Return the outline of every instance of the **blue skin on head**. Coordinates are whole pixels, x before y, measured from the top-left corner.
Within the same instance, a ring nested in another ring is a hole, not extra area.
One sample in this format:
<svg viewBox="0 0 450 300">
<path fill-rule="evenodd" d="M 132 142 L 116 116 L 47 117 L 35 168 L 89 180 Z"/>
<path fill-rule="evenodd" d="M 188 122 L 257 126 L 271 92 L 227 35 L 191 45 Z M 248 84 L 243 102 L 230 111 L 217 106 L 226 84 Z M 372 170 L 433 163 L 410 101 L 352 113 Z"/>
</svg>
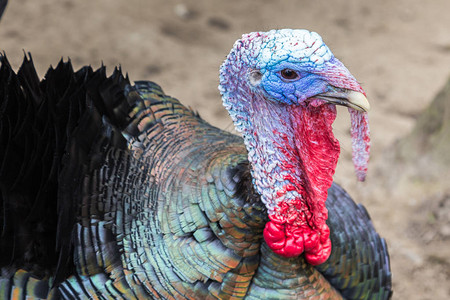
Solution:
<svg viewBox="0 0 450 300">
<path fill-rule="evenodd" d="M 335 58 L 332 59 L 324 64 L 316 65 L 310 62 L 306 63 L 294 63 L 283 61 L 276 65 L 260 70 L 263 75 L 261 79 L 260 86 L 265 92 L 268 99 L 281 103 L 290 105 L 295 104 L 299 104 L 316 95 L 330 91 L 333 88 L 329 81 L 323 74 L 333 67 L 340 67 L 341 63 Z M 289 69 L 296 72 L 299 77 L 293 80 L 284 79 L 281 74 L 281 70 Z"/>
</svg>

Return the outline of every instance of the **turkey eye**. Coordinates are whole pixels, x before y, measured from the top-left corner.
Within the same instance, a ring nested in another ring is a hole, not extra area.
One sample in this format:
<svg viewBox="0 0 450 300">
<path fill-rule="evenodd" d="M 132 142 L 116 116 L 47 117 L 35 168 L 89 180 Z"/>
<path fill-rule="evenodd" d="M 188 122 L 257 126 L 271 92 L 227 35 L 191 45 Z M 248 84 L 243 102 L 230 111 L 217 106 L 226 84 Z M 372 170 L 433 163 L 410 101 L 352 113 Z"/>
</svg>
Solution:
<svg viewBox="0 0 450 300">
<path fill-rule="evenodd" d="M 298 79 L 299 78 L 299 74 L 295 71 L 291 69 L 283 69 L 280 73 L 283 79 L 292 80 Z"/>
</svg>

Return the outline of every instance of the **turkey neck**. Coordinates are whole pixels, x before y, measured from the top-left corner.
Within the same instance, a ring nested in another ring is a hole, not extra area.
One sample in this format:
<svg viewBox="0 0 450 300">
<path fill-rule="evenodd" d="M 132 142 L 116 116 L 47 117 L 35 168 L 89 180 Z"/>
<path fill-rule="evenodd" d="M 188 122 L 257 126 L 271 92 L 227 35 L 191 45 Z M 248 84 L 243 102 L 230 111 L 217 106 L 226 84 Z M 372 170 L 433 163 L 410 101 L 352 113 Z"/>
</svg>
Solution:
<svg viewBox="0 0 450 300">
<path fill-rule="evenodd" d="M 319 221 L 323 224 L 327 218 L 327 213 L 324 205 L 327 195 L 327 190 L 331 185 L 333 176 L 340 150 L 338 141 L 333 137 L 331 125 L 336 115 L 335 107 L 331 105 L 323 105 L 318 107 L 292 106 L 282 105 L 273 103 L 264 98 L 256 96 L 250 101 L 251 111 L 249 119 L 252 126 L 243 132 L 252 168 L 253 181 L 257 190 L 261 195 L 270 215 L 280 219 L 287 213 L 285 205 L 299 200 L 304 203 L 298 204 L 306 219 L 298 218 L 289 222 L 302 226 L 309 222 Z"/>
</svg>

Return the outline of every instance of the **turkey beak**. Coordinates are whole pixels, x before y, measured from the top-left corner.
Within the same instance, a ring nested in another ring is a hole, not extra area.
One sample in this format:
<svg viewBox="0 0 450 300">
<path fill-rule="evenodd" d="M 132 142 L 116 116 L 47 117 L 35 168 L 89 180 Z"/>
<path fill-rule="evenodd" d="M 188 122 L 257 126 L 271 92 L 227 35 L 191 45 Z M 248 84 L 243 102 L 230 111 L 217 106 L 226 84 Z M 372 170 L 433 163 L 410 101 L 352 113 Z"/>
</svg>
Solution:
<svg viewBox="0 0 450 300">
<path fill-rule="evenodd" d="M 331 91 L 314 96 L 314 98 L 321 99 L 333 104 L 338 105 L 349 107 L 359 111 L 366 112 L 370 111 L 370 105 L 367 99 L 363 93 L 351 90 L 333 87 Z"/>
</svg>

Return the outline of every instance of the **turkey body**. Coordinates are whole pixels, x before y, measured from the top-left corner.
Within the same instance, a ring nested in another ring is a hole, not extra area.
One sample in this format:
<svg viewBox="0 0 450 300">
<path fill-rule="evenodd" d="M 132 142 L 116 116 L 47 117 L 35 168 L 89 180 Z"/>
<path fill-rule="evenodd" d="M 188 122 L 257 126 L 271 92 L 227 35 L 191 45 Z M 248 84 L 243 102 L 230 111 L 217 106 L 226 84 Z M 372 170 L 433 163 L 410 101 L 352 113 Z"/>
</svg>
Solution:
<svg viewBox="0 0 450 300">
<path fill-rule="evenodd" d="M 12 299 L 30 297 L 56 299 L 308 299 L 388 299 L 391 294 L 391 277 L 388 254 L 385 242 L 376 232 L 364 207 L 355 204 L 342 188 L 334 183 L 328 191 L 327 207 L 332 249 L 327 262 L 312 267 L 302 256 L 290 257 L 275 254 L 264 240 L 263 231 L 269 219 L 266 206 L 255 189 L 246 147 L 242 138 L 211 126 L 177 100 L 166 95 L 157 84 L 145 81 L 130 83 L 117 68 L 109 78 L 103 67 L 94 71 L 88 66 L 74 72 L 70 62 L 60 62 L 56 68 L 50 68 L 42 82 L 38 79 L 31 60 L 26 57 L 17 75 L 2 56 L 0 72 L 0 193 L 1 208 L 0 299 Z"/>
</svg>

